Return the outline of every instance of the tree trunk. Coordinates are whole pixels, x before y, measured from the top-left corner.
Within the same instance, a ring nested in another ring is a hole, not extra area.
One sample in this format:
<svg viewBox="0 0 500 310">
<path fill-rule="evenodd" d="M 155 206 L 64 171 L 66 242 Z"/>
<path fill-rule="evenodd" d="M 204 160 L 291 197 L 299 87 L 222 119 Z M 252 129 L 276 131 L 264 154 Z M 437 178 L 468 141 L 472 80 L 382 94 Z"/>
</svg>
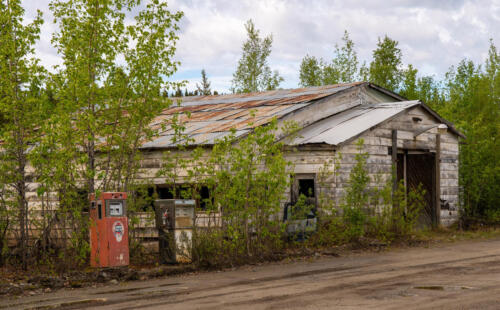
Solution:
<svg viewBox="0 0 500 310">
<path fill-rule="evenodd" d="M 22 142 L 18 142 L 20 143 L 18 149 L 17 156 L 18 166 L 16 186 L 17 192 L 17 199 L 19 211 L 18 216 L 20 231 L 20 237 L 21 259 L 22 266 L 23 270 L 27 270 L 28 242 L 29 244 L 28 219 L 28 206 L 26 198 L 25 166 L 25 156 L 24 151 L 22 147 Z"/>
<path fill-rule="evenodd" d="M 244 226 L 245 233 L 246 245 L 247 255 L 249 256 L 251 255 L 250 250 L 250 237 L 248 221 L 249 199 L 250 181 L 251 173 L 249 169 L 249 172 L 247 176 L 246 189 L 245 207 Z"/>
</svg>

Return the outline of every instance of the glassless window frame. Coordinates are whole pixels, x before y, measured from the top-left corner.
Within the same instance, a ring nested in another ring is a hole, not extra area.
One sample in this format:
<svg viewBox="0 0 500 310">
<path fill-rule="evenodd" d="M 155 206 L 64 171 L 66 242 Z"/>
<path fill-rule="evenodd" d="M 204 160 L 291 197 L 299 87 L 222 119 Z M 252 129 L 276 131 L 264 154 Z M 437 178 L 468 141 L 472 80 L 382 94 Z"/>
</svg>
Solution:
<svg viewBox="0 0 500 310">
<path fill-rule="evenodd" d="M 317 186 L 318 186 L 315 173 L 298 173 L 294 175 L 293 174 L 293 179 L 291 183 L 290 194 L 290 200 L 292 204 L 295 204 L 298 200 L 300 193 L 300 180 L 313 180 L 313 185 L 314 191 L 311 196 L 307 198 L 314 200 L 314 203 L 317 207 L 317 196 L 318 190 Z"/>
</svg>

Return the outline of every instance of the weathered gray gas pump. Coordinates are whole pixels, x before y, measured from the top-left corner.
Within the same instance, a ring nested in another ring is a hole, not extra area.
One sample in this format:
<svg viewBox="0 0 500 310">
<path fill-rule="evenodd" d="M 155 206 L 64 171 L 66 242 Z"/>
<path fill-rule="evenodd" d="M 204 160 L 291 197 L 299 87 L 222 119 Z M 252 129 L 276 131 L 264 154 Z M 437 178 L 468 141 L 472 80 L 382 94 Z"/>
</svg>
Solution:
<svg viewBox="0 0 500 310">
<path fill-rule="evenodd" d="M 159 259 L 161 264 L 184 262 L 191 262 L 191 256 L 192 234 L 194 223 L 194 219 L 196 200 L 176 199 L 161 199 L 155 201 L 155 208 L 156 226 L 158 230 L 159 250 Z"/>
</svg>

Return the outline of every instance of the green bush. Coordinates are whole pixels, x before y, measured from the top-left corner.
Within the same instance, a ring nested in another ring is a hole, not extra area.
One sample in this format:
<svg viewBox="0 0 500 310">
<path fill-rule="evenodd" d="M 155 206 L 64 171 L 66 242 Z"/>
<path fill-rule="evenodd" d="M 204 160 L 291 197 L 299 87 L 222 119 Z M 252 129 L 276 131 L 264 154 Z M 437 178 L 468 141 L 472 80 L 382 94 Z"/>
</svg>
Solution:
<svg viewBox="0 0 500 310">
<path fill-rule="evenodd" d="M 380 176 L 370 177 L 366 165 L 368 154 L 363 151 L 363 140 L 361 139 L 357 142 L 358 152 L 355 157 L 355 163 L 350 173 L 347 187 L 340 205 L 342 211 L 340 216 L 336 211 L 334 202 L 322 197 L 320 221 L 317 232 L 310 240 L 310 246 L 329 246 L 350 243 L 358 243 L 363 238 L 374 238 L 385 242 L 389 242 L 399 239 L 406 239 L 416 231 L 419 217 L 425 203 L 424 198 L 425 192 L 421 186 L 407 189 L 401 181 L 393 194 L 392 189 L 392 178 L 383 183 Z M 370 183 L 382 184 L 380 186 L 370 189 Z M 337 170 L 340 163 L 336 163 Z"/>
</svg>

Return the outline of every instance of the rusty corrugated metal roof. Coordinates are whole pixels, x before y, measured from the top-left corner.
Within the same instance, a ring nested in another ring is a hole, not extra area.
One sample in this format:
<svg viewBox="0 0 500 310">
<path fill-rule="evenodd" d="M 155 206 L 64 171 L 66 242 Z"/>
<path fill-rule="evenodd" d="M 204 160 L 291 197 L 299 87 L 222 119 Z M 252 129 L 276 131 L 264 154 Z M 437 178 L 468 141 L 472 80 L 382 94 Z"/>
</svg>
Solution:
<svg viewBox="0 0 500 310">
<path fill-rule="evenodd" d="M 142 148 L 162 148 L 176 146 L 171 143 L 172 133 L 168 125 L 169 120 L 173 114 L 190 112 L 189 119 L 185 114 L 181 115 L 180 120 L 186 128 L 184 134 L 195 141 L 194 144 L 213 144 L 215 140 L 229 134 L 231 129 L 235 129 L 238 137 L 251 131 L 254 127 L 266 124 L 275 117 L 279 118 L 282 116 L 306 106 L 317 100 L 334 94 L 346 89 L 360 85 L 365 82 L 348 83 L 316 87 L 282 90 L 276 90 L 256 93 L 209 96 L 200 96 L 173 98 L 174 104 L 156 117 L 150 125 L 154 129 L 161 131 L 162 125 L 167 129 L 152 141 L 143 144 Z"/>
</svg>

